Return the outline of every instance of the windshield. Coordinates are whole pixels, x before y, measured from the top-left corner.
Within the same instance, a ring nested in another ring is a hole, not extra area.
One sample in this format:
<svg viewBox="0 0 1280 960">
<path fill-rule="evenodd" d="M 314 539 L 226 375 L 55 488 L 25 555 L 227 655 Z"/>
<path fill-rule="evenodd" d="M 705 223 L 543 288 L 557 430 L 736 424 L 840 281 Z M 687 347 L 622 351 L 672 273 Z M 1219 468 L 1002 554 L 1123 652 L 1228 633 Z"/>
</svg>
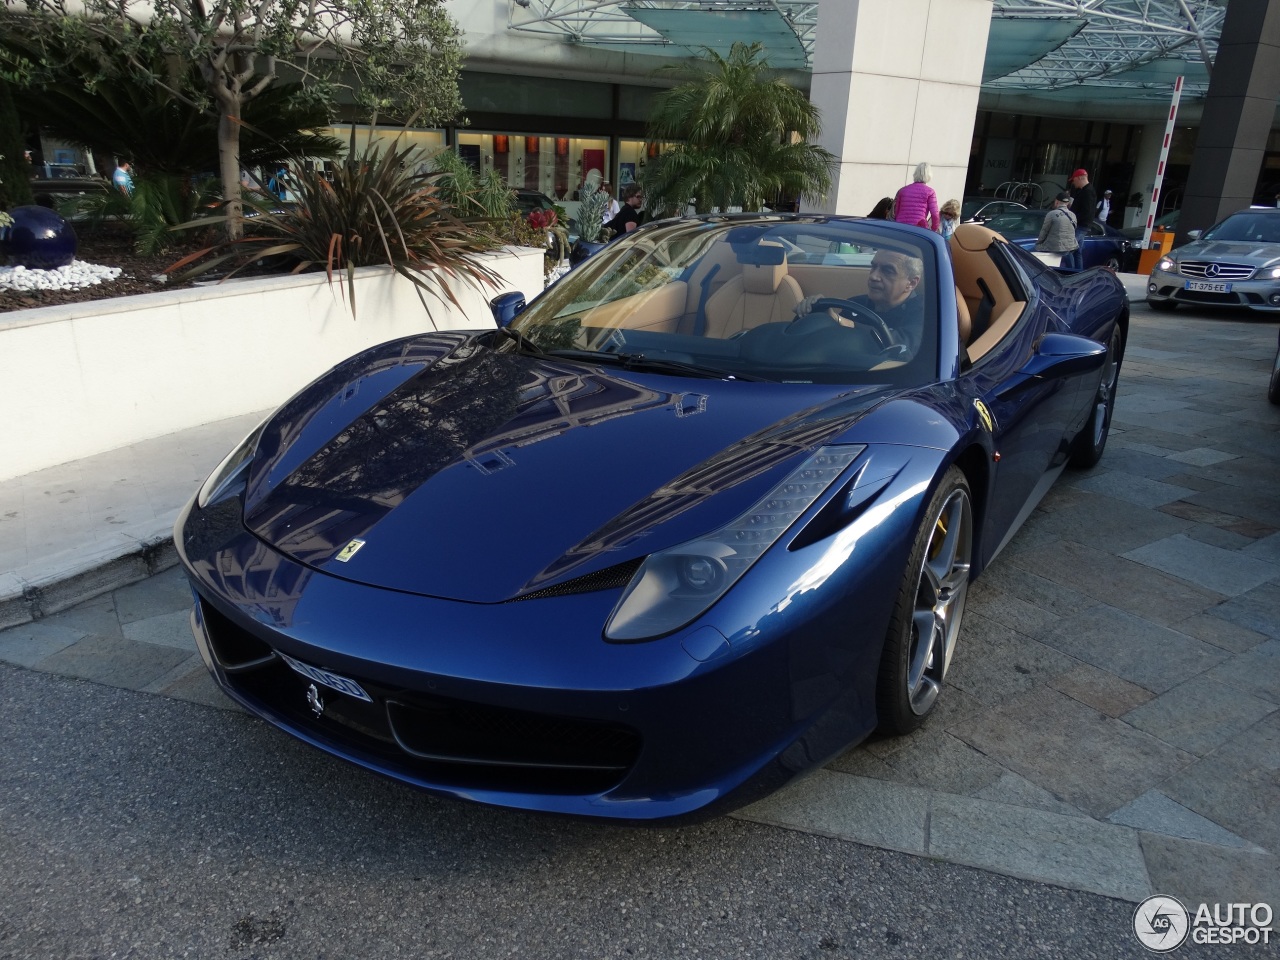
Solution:
<svg viewBox="0 0 1280 960">
<path fill-rule="evenodd" d="M 1200 239 L 1205 240 L 1273 243 L 1280 243 L 1280 209 L 1274 212 L 1233 214 L 1204 232 Z"/>
<path fill-rule="evenodd" d="M 936 378 L 938 313 L 937 263 L 933 247 L 915 232 L 881 220 L 736 220 L 681 221 L 639 231 L 596 254 L 550 289 L 512 324 L 523 348 L 565 357 L 662 369 L 666 372 L 740 379 L 824 383 L 927 383 Z"/>
<path fill-rule="evenodd" d="M 996 216 L 986 221 L 985 226 L 1005 236 L 1037 235 L 1044 219 L 1045 211 L 1028 211 L 1023 212 L 1007 213 Z"/>
</svg>

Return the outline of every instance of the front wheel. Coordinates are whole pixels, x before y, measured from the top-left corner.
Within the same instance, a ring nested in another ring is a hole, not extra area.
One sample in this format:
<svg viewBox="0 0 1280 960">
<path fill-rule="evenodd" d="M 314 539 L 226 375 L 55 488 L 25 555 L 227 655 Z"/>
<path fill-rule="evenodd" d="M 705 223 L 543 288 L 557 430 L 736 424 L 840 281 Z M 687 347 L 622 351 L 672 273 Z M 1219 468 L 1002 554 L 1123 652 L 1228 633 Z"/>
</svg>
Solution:
<svg viewBox="0 0 1280 960">
<path fill-rule="evenodd" d="M 1103 456 L 1113 414 L 1124 340 L 1118 325 L 1113 331 L 1110 339 L 1100 380 L 1086 424 L 1072 442 L 1070 453 L 1070 463 L 1073 467 L 1085 469 L 1095 466 Z"/>
<path fill-rule="evenodd" d="M 965 607 L 972 559 L 973 520 L 970 490 L 962 470 L 953 466 L 948 470 L 930 502 L 917 532 L 889 627 L 878 676 L 877 705 L 880 730 L 900 736 L 918 728 L 934 708 L 955 647 Z"/>
</svg>

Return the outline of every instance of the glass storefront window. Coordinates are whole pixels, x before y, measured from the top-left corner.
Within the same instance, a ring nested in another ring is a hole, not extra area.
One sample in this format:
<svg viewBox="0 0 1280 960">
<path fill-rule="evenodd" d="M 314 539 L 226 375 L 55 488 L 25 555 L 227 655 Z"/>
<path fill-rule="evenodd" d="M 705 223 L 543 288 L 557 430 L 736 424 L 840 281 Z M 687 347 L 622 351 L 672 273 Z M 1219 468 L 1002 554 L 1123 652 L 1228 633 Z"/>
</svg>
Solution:
<svg viewBox="0 0 1280 960">
<path fill-rule="evenodd" d="M 495 169 L 513 188 L 538 190 L 557 201 L 573 200 L 593 170 L 598 173 L 592 182 L 606 180 L 610 165 L 609 142 L 606 138 L 565 137 L 522 133 L 458 132 L 458 153 L 480 173 Z"/>
<path fill-rule="evenodd" d="M 376 146 L 380 144 L 396 144 L 401 150 L 406 146 L 416 146 L 423 165 L 431 155 L 446 147 L 444 131 L 437 129 L 405 129 L 398 127 L 383 127 L 371 128 L 366 124 L 355 124 L 354 129 L 354 144 L 357 154 L 364 152 L 372 142 Z M 344 156 L 352 143 L 352 124 L 318 129 L 316 133 L 338 139 L 343 145 Z M 321 165 L 328 167 L 333 161 L 320 161 Z"/>
</svg>

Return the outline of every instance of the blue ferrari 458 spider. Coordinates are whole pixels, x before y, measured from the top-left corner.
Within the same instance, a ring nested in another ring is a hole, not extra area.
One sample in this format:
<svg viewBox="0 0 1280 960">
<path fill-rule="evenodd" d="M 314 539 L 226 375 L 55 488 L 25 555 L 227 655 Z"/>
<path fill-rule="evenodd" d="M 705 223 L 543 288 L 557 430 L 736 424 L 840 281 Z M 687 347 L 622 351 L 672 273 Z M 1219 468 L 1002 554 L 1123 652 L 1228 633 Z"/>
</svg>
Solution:
<svg viewBox="0 0 1280 960">
<path fill-rule="evenodd" d="M 969 583 L 1000 551 L 1064 467 L 1094 465 L 1105 447 L 1129 320 L 1125 290 L 1106 270 L 1063 276 L 980 224 L 962 224 L 951 239 L 895 222 L 812 215 L 735 215 L 656 222 L 611 245 L 524 307 L 515 293 L 494 299 L 495 329 L 430 333 L 383 344 L 345 361 L 286 402 L 223 461 L 178 520 L 175 540 L 196 596 L 192 622 L 203 659 L 226 694 L 291 735 L 370 770 L 442 794 L 508 807 L 634 820 L 711 815 L 750 801 L 809 771 L 877 729 L 898 734 L 917 728 L 936 705 L 958 643 Z"/>
</svg>

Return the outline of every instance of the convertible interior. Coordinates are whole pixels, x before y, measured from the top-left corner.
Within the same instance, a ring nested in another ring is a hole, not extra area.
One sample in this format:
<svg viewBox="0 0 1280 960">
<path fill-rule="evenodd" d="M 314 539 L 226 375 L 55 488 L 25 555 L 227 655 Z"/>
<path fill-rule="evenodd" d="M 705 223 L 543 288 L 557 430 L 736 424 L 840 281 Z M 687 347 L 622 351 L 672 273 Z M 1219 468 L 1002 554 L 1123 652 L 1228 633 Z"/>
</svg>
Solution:
<svg viewBox="0 0 1280 960">
<path fill-rule="evenodd" d="M 937 318 L 944 314 L 929 287 L 940 273 L 932 247 L 908 233 L 853 221 L 784 221 L 746 227 L 693 223 L 683 241 L 646 245 L 639 239 L 596 265 L 590 261 L 554 289 L 546 304 L 557 320 L 574 319 L 578 325 L 574 346 L 579 349 L 667 355 L 677 360 L 714 358 L 726 361 L 745 361 L 786 380 L 789 371 L 810 370 L 818 380 L 835 371 L 889 371 L 909 365 L 935 366 Z M 949 241 L 960 342 L 971 361 L 979 359 L 1013 327 L 1026 305 L 992 256 L 992 245 L 1005 241 L 983 224 L 961 224 Z M 913 295 L 921 298 L 925 342 L 909 350 L 870 308 L 847 302 L 867 295 L 873 255 L 882 249 L 917 260 L 923 276 Z M 813 315 L 797 316 L 803 302 Z M 523 322 L 521 331 L 537 338 Z"/>
</svg>

